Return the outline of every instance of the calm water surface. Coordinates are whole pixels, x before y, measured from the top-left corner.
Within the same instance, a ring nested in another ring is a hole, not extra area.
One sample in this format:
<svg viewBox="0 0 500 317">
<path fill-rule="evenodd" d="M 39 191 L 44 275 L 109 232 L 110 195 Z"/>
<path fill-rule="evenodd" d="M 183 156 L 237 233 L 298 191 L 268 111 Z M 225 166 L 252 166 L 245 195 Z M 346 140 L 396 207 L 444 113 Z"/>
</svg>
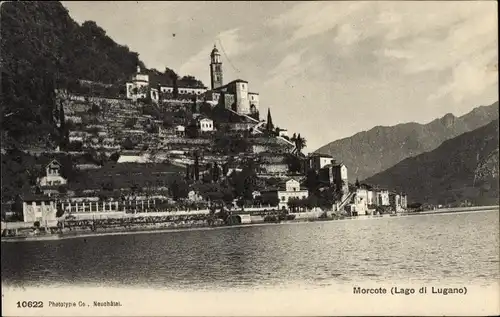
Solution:
<svg viewBox="0 0 500 317">
<path fill-rule="evenodd" d="M 2 243 L 1 254 L 2 284 L 12 286 L 84 285 L 135 286 L 168 289 L 216 289 L 258 287 L 284 287 L 291 283 L 305 283 L 319 287 L 362 280 L 379 281 L 422 281 L 429 282 L 446 280 L 489 284 L 499 279 L 499 211 L 482 212 L 322 222 L 256 226 L 194 231 L 104 236 L 48 241 Z"/>
</svg>

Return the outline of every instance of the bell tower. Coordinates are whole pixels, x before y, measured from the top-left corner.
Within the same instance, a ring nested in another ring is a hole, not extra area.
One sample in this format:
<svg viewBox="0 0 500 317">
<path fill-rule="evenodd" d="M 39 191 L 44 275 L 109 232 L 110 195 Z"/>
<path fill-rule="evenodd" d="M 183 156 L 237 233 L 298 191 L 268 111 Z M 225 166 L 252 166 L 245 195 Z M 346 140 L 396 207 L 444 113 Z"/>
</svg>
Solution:
<svg viewBox="0 0 500 317">
<path fill-rule="evenodd" d="M 210 66 L 211 84 L 211 88 L 212 90 L 216 88 L 221 87 L 223 84 L 223 77 L 222 66 L 221 57 L 219 52 L 215 44 L 214 47 L 210 55 L 211 61 Z"/>
</svg>

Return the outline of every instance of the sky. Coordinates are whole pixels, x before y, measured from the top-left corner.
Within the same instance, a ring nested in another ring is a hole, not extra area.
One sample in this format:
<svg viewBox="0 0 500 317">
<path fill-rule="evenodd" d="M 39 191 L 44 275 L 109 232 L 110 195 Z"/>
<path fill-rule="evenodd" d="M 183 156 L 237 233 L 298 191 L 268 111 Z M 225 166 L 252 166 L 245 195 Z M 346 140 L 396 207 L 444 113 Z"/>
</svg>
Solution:
<svg viewBox="0 0 500 317">
<path fill-rule="evenodd" d="M 307 151 L 312 151 L 330 142 L 380 125 L 389 126 L 407 122 L 427 123 L 448 113 L 460 116 L 481 105 L 488 105 L 498 100 L 498 54 L 497 1 L 446 1 L 440 2 L 414 1 L 397 1 L 255 2 L 63 2 L 72 18 L 79 23 L 89 20 L 97 22 L 115 41 L 137 52 L 148 68 L 155 68 L 162 71 L 168 66 L 180 75 L 193 75 L 209 86 L 209 54 L 215 43 L 222 54 L 224 82 L 241 79 L 248 80 L 250 91 L 260 93 L 260 116 L 264 119 L 270 107 L 274 124 L 288 130 L 289 134 L 300 133 L 307 141 Z"/>
</svg>

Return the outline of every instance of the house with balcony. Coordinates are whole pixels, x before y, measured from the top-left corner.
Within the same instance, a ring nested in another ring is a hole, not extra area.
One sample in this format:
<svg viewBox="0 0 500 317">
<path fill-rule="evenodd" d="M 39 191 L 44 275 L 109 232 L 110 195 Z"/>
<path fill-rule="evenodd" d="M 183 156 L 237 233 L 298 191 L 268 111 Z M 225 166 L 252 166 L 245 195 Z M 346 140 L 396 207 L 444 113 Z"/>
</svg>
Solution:
<svg viewBox="0 0 500 317">
<path fill-rule="evenodd" d="M 58 186 L 67 184 L 67 180 L 62 175 L 62 166 L 60 162 L 54 159 L 48 163 L 44 165 L 44 169 L 45 175 L 37 179 L 37 185 L 41 187 L 54 186 Z"/>
</svg>

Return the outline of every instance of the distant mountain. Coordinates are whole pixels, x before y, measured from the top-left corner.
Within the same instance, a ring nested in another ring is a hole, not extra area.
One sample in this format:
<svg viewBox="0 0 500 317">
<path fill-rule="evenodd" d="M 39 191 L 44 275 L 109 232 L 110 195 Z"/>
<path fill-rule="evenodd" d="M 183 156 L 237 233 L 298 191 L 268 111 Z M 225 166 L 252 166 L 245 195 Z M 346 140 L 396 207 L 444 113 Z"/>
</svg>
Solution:
<svg viewBox="0 0 500 317">
<path fill-rule="evenodd" d="M 407 192 L 409 201 L 425 203 L 439 203 L 443 204 L 462 201 L 467 199 L 477 204 L 498 204 L 499 194 L 499 120 L 497 119 L 489 124 L 446 141 L 436 149 L 405 160 L 388 169 L 369 178 L 365 182 L 387 188 Z"/>
<path fill-rule="evenodd" d="M 315 151 L 317 153 L 330 154 L 336 159 L 346 164 L 353 178 L 357 177 L 361 180 L 365 179 L 392 166 L 405 159 L 435 149 L 445 141 L 464 133 L 478 128 L 498 118 L 499 111 L 498 101 L 489 106 L 481 106 L 460 117 L 456 117 L 450 113 L 427 124 L 406 123 L 388 127 L 378 126 L 368 131 L 358 133 L 350 137 L 331 142 Z"/>
</svg>

